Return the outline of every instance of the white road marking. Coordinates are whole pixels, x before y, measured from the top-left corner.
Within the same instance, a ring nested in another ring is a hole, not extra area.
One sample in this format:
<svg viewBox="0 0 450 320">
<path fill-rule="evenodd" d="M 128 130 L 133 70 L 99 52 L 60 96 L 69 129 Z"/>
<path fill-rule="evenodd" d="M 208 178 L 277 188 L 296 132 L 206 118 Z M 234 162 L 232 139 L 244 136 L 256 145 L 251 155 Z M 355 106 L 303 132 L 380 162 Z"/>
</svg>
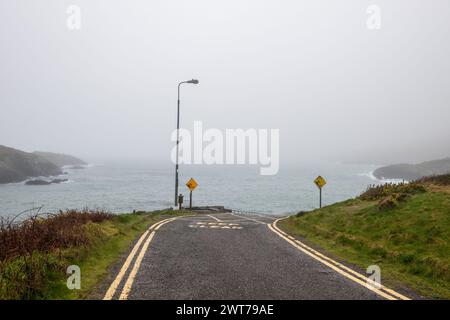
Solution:
<svg viewBox="0 0 450 320">
<path fill-rule="evenodd" d="M 218 218 L 211 215 L 208 215 L 208 217 L 210 217 L 214 219 L 219 222 L 222 222 L 222 220 L 218 219 Z"/>
<path fill-rule="evenodd" d="M 246 215 L 253 216 L 258 216 L 263 218 L 267 218 L 275 220 L 276 219 L 283 218 L 284 216 L 277 215 L 273 214 L 265 214 L 253 212 L 242 211 L 238 210 L 233 210 L 234 213 Z"/>
<path fill-rule="evenodd" d="M 251 218 L 240 216 L 233 213 L 230 213 L 231 215 L 247 220 L 255 222 L 266 225 L 266 223 L 264 222 L 259 221 Z"/>
<path fill-rule="evenodd" d="M 226 222 L 221 223 L 217 223 L 213 222 L 207 223 L 198 222 L 195 224 L 189 224 L 188 226 L 192 228 L 201 228 L 220 229 L 231 229 L 235 230 L 240 229 L 244 229 L 239 224 L 233 223 L 224 223 Z"/>
</svg>

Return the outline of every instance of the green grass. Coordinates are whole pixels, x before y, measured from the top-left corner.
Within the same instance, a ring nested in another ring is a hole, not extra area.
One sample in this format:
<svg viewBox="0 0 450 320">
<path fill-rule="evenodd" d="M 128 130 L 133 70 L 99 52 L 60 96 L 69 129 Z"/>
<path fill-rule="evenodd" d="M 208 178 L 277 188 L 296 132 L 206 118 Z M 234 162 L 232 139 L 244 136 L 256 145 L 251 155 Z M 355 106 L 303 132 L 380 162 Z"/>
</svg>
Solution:
<svg viewBox="0 0 450 320">
<path fill-rule="evenodd" d="M 73 247 L 54 251 L 47 254 L 36 252 L 31 255 L 16 258 L 0 265 L 0 280 L 1 284 L 0 299 L 85 299 L 93 296 L 100 297 L 99 286 L 108 274 L 112 265 L 117 262 L 122 255 L 128 252 L 134 240 L 138 238 L 151 224 L 171 216 L 189 214 L 188 211 L 157 211 L 148 213 L 121 214 L 100 223 L 94 223 L 90 222 L 84 226 L 84 230 L 91 241 L 89 245 Z M 76 265 L 80 267 L 81 273 L 81 290 L 69 290 L 66 285 L 68 275 L 64 272 L 69 265 Z M 31 290 L 5 290 L 9 287 L 22 286 L 25 284 L 36 287 Z"/>
<path fill-rule="evenodd" d="M 291 217 L 280 222 L 280 226 L 288 232 L 303 237 L 308 241 L 318 245 L 335 257 L 349 262 L 365 270 L 370 265 L 376 264 L 380 266 L 383 283 L 394 287 L 400 287 L 404 284 L 419 293 L 429 298 L 450 298 L 450 195 L 448 188 L 435 189 L 431 188 L 426 192 L 413 195 L 406 200 L 398 203 L 393 209 L 381 210 L 377 207 L 378 201 L 367 201 L 359 199 L 352 199 L 301 215 Z"/>
</svg>

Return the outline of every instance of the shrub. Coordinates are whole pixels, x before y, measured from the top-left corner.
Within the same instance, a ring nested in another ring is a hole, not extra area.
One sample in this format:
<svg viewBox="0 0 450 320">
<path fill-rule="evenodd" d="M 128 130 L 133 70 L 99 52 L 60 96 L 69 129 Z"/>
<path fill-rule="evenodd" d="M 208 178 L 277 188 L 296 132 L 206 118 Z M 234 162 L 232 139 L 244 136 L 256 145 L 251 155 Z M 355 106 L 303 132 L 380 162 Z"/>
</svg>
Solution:
<svg viewBox="0 0 450 320">
<path fill-rule="evenodd" d="M 51 276 L 52 270 L 56 270 L 63 269 L 61 261 L 59 261 L 52 256 L 34 252 L 34 253 L 27 255 L 14 258 L 7 261 L 0 262 L 0 299 L 30 299 L 43 298 L 42 293 L 46 285 L 46 281 Z"/>
<path fill-rule="evenodd" d="M 415 183 L 432 183 L 434 184 L 447 186 L 450 185 L 450 174 L 446 174 L 444 175 L 440 175 L 425 177 L 415 181 L 417 182 Z"/>
<path fill-rule="evenodd" d="M 66 264 L 65 257 L 61 254 L 64 249 L 76 246 L 85 248 L 99 240 L 104 238 L 108 235 L 103 233 L 98 223 L 111 218 L 115 215 L 101 211 L 94 211 L 86 209 L 82 211 L 70 210 L 44 216 L 35 215 L 19 223 L 14 223 L 14 221 L 0 220 L 0 299 L 29 299 L 44 298 L 45 289 L 48 284 L 48 280 L 64 271 Z M 116 232 L 105 227 L 106 232 Z"/>
<path fill-rule="evenodd" d="M 101 211 L 94 211 L 86 209 L 82 211 L 70 210 L 63 212 L 61 211 L 57 214 L 49 214 L 44 217 L 35 215 L 19 223 L 15 223 L 4 219 L 0 219 L 0 261 L 4 261 L 10 259 L 20 256 L 29 255 L 36 251 L 46 253 L 57 249 L 66 248 L 71 246 L 84 245 L 88 244 L 89 240 L 83 227 L 89 222 L 100 222 L 113 217 L 112 214 Z"/>
<path fill-rule="evenodd" d="M 403 195 L 402 196 L 404 200 L 409 195 L 426 192 L 425 187 L 421 184 L 417 182 L 412 182 L 410 183 L 387 183 L 379 185 L 369 185 L 365 192 L 364 192 L 358 197 L 362 200 L 379 200 L 395 194 Z"/>
</svg>

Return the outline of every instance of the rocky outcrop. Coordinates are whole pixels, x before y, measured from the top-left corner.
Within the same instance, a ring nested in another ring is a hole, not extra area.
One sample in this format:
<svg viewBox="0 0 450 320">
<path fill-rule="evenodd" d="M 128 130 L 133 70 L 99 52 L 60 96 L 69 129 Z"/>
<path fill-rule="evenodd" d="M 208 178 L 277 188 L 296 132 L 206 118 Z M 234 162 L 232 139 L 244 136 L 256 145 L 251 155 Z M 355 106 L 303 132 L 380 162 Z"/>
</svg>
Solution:
<svg viewBox="0 0 450 320">
<path fill-rule="evenodd" d="M 375 170 L 373 174 L 376 178 L 381 179 L 402 179 L 410 181 L 418 179 L 426 176 L 439 175 L 450 173 L 450 158 L 446 158 L 444 159 L 429 161 L 417 164 L 398 164 L 382 167 Z"/>
<path fill-rule="evenodd" d="M 25 182 L 25 185 L 35 186 L 46 185 L 50 185 L 51 183 L 50 181 L 42 180 L 39 179 L 35 180 L 30 180 Z"/>
<path fill-rule="evenodd" d="M 25 182 L 25 185 L 35 186 L 44 185 L 57 184 L 68 181 L 68 179 L 53 179 L 49 181 L 47 180 L 36 179 L 34 180 L 30 180 Z"/>
<path fill-rule="evenodd" d="M 24 181 L 30 177 L 49 176 L 54 176 L 62 174 L 61 168 L 53 163 L 35 154 L 22 151 L 0 145 L 0 183 L 8 183 Z"/>
<path fill-rule="evenodd" d="M 61 169 L 64 166 L 73 166 L 82 168 L 87 163 L 77 158 L 69 155 L 46 152 L 36 152 L 30 153 L 0 145 L 0 184 L 8 183 L 19 182 L 35 177 L 46 177 L 59 175 L 63 173 Z M 52 183 L 59 183 L 65 181 L 57 178 L 51 181 L 39 180 L 35 180 L 27 182 L 28 185 L 42 185 Z"/>
</svg>

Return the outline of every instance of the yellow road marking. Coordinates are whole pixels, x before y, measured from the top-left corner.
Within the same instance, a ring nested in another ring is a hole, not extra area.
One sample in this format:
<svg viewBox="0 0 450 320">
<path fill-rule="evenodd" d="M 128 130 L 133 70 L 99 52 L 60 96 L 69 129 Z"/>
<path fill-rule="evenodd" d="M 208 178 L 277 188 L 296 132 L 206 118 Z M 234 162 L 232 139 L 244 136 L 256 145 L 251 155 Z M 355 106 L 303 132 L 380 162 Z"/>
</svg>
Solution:
<svg viewBox="0 0 450 320">
<path fill-rule="evenodd" d="M 326 256 L 310 247 L 298 240 L 292 237 L 295 242 L 307 250 L 320 257 L 325 260 L 329 261 L 329 262 L 361 279 L 365 281 L 368 279 L 365 275 L 361 274 L 334 260 Z M 379 284 L 376 288 L 381 289 L 403 300 L 411 300 L 411 299 L 391 289 Z M 286 219 L 284 218 L 275 221 L 273 226 L 276 230 L 289 237 L 291 236 L 282 231 L 276 224 L 279 220 Z"/>
<path fill-rule="evenodd" d="M 389 300 L 394 300 L 396 299 L 385 293 L 374 288 L 367 286 L 367 284 L 355 277 L 341 270 L 335 266 L 320 258 L 314 255 L 310 252 L 298 245 L 293 241 L 283 235 L 275 230 L 270 224 L 267 224 L 270 230 L 271 230 L 278 235 L 298 249 L 304 253 L 310 256 L 315 259 L 331 268 L 342 275 L 364 286 L 370 290 L 375 292 L 381 296 Z"/>
<path fill-rule="evenodd" d="M 153 238 L 156 231 L 163 225 L 172 221 L 176 219 L 177 218 L 170 218 L 172 219 L 163 220 L 165 221 L 161 223 L 157 226 L 155 228 L 147 239 L 142 248 L 135 262 L 121 293 L 119 300 L 125 300 L 127 299 L 134 281 L 136 275 L 139 269 L 145 254 L 148 249 L 149 245 Z"/>
<path fill-rule="evenodd" d="M 136 275 L 140 266 L 146 251 L 147 251 L 149 245 L 156 231 L 152 231 L 152 232 L 145 242 L 143 247 L 138 256 L 135 263 L 125 284 L 121 294 L 119 298 L 119 300 L 126 300 L 131 290 L 131 287 L 134 281 Z"/>
<path fill-rule="evenodd" d="M 150 230 L 156 227 L 160 224 L 167 220 L 171 219 L 173 218 L 169 218 L 158 222 L 150 226 L 142 235 L 137 242 L 128 256 L 122 267 L 114 280 L 111 284 L 104 297 L 103 300 L 111 300 L 113 297 L 117 289 L 129 267 L 140 246 L 143 241 L 147 236 Z"/>
<path fill-rule="evenodd" d="M 270 230 L 272 231 L 301 251 L 315 259 L 331 268 L 342 275 L 362 285 L 368 289 L 387 299 L 392 300 L 396 300 L 396 298 L 404 300 L 409 300 L 411 299 L 395 291 L 384 286 L 378 288 L 367 283 L 367 277 L 329 258 L 297 240 L 291 240 L 287 234 L 281 230 L 276 225 L 278 221 L 284 218 L 274 221 L 272 225 L 271 224 L 267 224 Z M 383 292 L 383 290 L 387 292 Z"/>
</svg>

